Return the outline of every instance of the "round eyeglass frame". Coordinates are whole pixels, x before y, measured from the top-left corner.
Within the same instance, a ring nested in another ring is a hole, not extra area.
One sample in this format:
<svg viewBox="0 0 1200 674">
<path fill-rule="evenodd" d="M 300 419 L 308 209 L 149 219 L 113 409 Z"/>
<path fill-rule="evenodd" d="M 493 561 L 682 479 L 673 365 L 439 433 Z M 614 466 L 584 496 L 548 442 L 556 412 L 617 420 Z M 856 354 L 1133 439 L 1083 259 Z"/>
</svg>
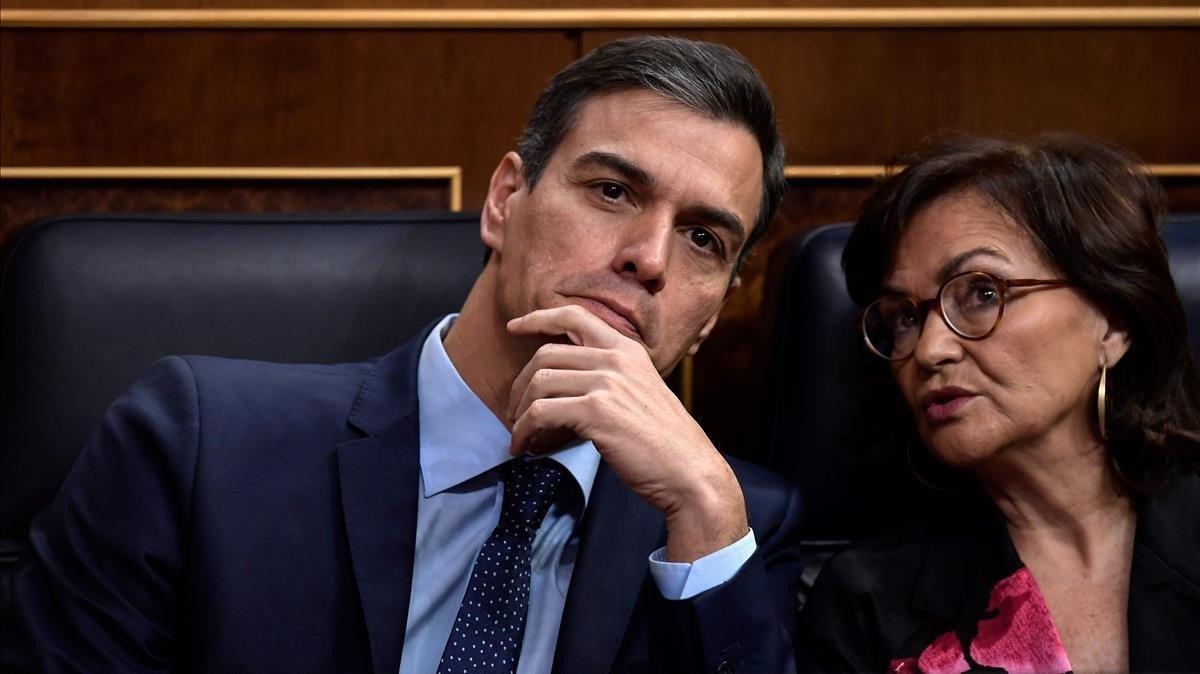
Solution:
<svg viewBox="0 0 1200 674">
<path fill-rule="evenodd" d="M 890 362 L 900 362 L 909 359 L 916 350 L 915 343 L 912 350 L 902 356 L 893 358 L 883 354 L 873 345 L 867 331 L 866 317 L 869 311 L 885 299 L 894 298 L 904 298 L 909 300 L 917 310 L 920 323 L 917 340 L 923 332 L 930 308 L 935 307 L 940 318 L 951 331 L 962 338 L 974 341 L 982 340 L 992 335 L 999 326 L 1004 315 L 1007 295 L 1010 288 L 1018 288 L 1044 286 L 1049 287 L 1061 287 L 1073 285 L 1071 281 L 1064 279 L 1005 279 L 983 271 L 964 271 L 948 278 L 939 287 L 934 297 L 922 300 L 907 294 L 893 293 L 880 297 L 864 308 L 860 316 L 860 329 L 864 343 L 871 353 Z M 966 276 L 977 276 L 985 278 L 994 283 L 998 292 L 998 306 L 996 318 L 991 328 L 981 335 L 967 335 L 948 318 L 942 300 L 944 291 L 949 285 Z"/>
</svg>

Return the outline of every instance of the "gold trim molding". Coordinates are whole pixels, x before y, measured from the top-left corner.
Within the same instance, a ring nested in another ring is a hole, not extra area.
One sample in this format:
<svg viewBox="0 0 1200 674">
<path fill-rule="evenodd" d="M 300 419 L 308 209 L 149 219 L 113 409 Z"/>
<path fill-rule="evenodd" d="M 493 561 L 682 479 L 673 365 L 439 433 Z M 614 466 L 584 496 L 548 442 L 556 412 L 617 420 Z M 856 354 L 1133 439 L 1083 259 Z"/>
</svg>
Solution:
<svg viewBox="0 0 1200 674">
<path fill-rule="evenodd" d="M 457 166 L 423 167 L 248 167 L 244 166 L 224 167 L 205 166 L 201 167 L 123 166 L 95 167 L 45 167 L 0 167 L 0 180 L 117 180 L 122 179 L 145 180 L 417 180 L 444 180 L 450 184 L 450 210 L 459 211 L 462 207 L 462 168 Z"/>
<path fill-rule="evenodd" d="M 644 8 L 574 9 L 112 9 L 108 10 L 26 9 L 0 10 L 0 28 L 241 28 L 245 29 L 286 28 L 597 29 L 798 28 L 912 28 L 1131 27 L 1200 26 L 1200 7 L 1000 7 L 764 8 L 706 8 L 650 9 Z"/>
<path fill-rule="evenodd" d="M 792 165 L 785 167 L 785 178 L 789 180 L 871 180 L 885 175 L 887 168 L 883 165 Z M 1200 178 L 1200 164 L 1148 164 L 1143 167 L 1149 173 L 1159 178 Z"/>
</svg>

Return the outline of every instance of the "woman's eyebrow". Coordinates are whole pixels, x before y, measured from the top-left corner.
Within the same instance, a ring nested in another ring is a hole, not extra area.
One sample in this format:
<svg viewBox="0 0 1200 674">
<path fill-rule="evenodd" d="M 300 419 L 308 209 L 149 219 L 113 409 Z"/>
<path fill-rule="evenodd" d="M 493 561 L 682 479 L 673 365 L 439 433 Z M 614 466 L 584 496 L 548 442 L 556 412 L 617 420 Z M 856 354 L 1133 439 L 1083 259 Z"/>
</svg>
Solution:
<svg viewBox="0 0 1200 674">
<path fill-rule="evenodd" d="M 939 284 L 943 283 L 951 277 L 962 271 L 967 262 L 978 256 L 987 256 L 1011 264 L 1011 260 L 998 249 L 991 246 L 980 246 L 956 255 L 941 266 L 938 271 L 935 278 Z M 890 284 L 885 281 L 882 285 L 880 291 L 883 294 L 908 295 L 907 291 Z"/>
<path fill-rule="evenodd" d="M 941 266 L 938 271 L 936 278 L 941 283 L 963 270 L 966 263 L 975 257 L 984 256 L 992 257 L 1011 264 L 1011 260 L 998 249 L 991 246 L 980 246 L 956 255 Z"/>
</svg>

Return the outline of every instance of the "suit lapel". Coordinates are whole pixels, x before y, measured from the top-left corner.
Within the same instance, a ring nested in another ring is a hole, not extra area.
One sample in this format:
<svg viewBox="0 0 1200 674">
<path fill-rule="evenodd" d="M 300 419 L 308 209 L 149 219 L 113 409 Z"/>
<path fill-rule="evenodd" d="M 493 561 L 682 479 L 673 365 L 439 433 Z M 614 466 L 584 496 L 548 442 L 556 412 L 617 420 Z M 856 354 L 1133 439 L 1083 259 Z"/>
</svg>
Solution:
<svg viewBox="0 0 1200 674">
<path fill-rule="evenodd" d="M 399 670 L 407 620 L 414 560 L 419 482 L 419 435 L 416 390 L 417 361 L 428 330 L 380 360 L 375 370 L 365 379 L 348 421 L 368 436 L 340 444 L 337 451 L 341 503 L 353 568 L 366 626 L 375 674 L 393 674 Z"/>
<path fill-rule="evenodd" d="M 1191 669 L 1200 659 L 1200 641 L 1195 640 L 1196 626 L 1200 624 L 1200 538 L 1197 534 L 1197 515 L 1200 511 L 1200 477 L 1193 474 L 1176 477 L 1164 492 L 1141 500 L 1138 509 L 1138 519 L 1130 580 L 1128 612 L 1130 667 L 1133 671 Z"/>
<path fill-rule="evenodd" d="M 402 652 L 413 569 L 416 525 L 419 460 L 415 417 L 395 429 L 395 435 L 372 437 L 344 443 L 337 449 L 343 512 L 354 571 L 368 634 L 374 671 L 378 673 L 398 671 Z"/>
<path fill-rule="evenodd" d="M 553 668 L 556 673 L 585 674 L 602 674 L 610 671 L 648 573 L 648 555 L 661 544 L 663 533 L 663 516 L 626 488 L 602 461 L 598 471 L 582 526 L 580 549 L 563 613 Z"/>
</svg>

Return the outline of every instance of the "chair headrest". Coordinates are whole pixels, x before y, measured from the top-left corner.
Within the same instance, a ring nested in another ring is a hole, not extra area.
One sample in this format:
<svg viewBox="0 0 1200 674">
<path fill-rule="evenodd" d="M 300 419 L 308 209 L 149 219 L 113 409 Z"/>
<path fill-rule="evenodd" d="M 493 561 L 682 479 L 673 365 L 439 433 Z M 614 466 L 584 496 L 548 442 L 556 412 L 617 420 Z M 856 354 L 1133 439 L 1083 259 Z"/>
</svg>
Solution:
<svg viewBox="0 0 1200 674">
<path fill-rule="evenodd" d="M 77 216 L 48 221 L 27 231 L 10 249 L 0 284 L 0 369 L 0 535 L 22 537 L 32 516 L 47 504 L 109 404 L 154 360 L 170 354 L 200 354 L 275 361 L 323 363 L 369 359 L 397 346 L 435 318 L 459 308 L 482 265 L 477 214 L 409 213 L 392 215 L 197 215 Z"/>
</svg>

